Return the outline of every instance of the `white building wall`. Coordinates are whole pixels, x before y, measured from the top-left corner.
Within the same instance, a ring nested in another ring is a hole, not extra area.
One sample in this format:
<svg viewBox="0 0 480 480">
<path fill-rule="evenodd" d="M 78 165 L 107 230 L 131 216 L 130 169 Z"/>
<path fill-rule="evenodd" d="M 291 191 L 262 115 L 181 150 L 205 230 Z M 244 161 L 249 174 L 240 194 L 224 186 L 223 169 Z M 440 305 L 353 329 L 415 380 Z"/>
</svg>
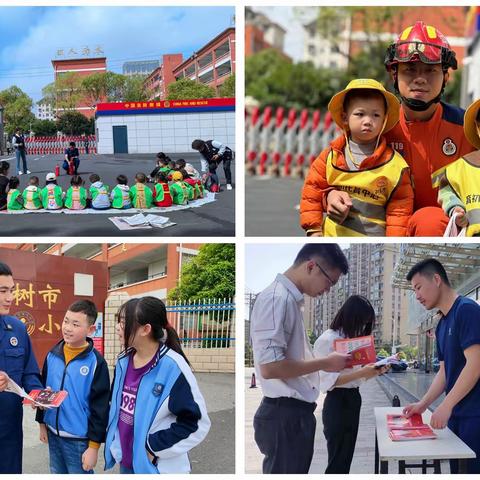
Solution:
<svg viewBox="0 0 480 480">
<path fill-rule="evenodd" d="M 128 115 L 103 115 L 96 118 L 96 125 L 98 136 L 98 154 L 113 154 L 113 126 L 127 126 L 128 150 L 130 154 L 141 153 L 154 153 L 160 151 L 171 153 L 183 153 L 192 151 L 191 142 L 197 138 L 206 140 L 213 139 L 224 143 L 233 149 L 235 145 L 235 111 L 225 112 L 178 113 L 160 114 Z"/>
</svg>

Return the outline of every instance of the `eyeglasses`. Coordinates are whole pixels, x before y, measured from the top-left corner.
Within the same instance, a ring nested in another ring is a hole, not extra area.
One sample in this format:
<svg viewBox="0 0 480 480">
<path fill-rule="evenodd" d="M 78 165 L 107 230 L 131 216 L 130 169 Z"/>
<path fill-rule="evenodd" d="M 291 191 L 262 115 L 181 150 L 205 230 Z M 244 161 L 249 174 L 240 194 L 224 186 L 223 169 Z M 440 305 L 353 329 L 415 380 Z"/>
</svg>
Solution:
<svg viewBox="0 0 480 480">
<path fill-rule="evenodd" d="M 327 279 L 330 284 L 331 288 L 332 287 L 336 284 L 331 278 L 320 264 L 316 262 L 314 262 L 317 267 L 319 268 L 322 273 Z"/>
</svg>

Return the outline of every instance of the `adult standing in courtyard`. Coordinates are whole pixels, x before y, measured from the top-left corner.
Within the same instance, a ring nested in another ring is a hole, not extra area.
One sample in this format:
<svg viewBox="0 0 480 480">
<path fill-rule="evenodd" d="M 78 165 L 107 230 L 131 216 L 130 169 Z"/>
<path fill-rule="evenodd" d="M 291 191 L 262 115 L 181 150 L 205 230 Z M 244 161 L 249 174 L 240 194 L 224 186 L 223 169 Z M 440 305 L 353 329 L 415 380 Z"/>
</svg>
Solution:
<svg viewBox="0 0 480 480">
<path fill-rule="evenodd" d="M 26 149 L 25 138 L 20 129 L 17 128 L 12 138 L 12 145 L 15 151 L 16 161 L 16 165 L 17 175 L 28 174 L 32 173 L 28 169 L 26 155 Z M 21 165 L 21 161 L 23 165 L 23 170 Z"/>
<path fill-rule="evenodd" d="M 22 429 L 23 411 L 22 398 L 16 394 L 3 391 L 7 388 L 9 377 L 28 392 L 34 389 L 43 389 L 39 369 L 33 353 L 32 346 L 24 324 L 18 318 L 8 315 L 14 298 L 15 285 L 10 267 L 4 263 L 0 262 L 0 413 L 0 450 L 2 457 L 0 464 L 0 474 L 21 474 L 22 467 L 23 433 Z"/>
<path fill-rule="evenodd" d="M 348 355 L 334 353 L 322 358 L 314 358 L 306 333 L 301 309 L 305 295 L 316 297 L 329 291 L 337 282 L 341 275 L 348 273 L 348 262 L 338 244 L 307 244 L 301 248 L 292 266 L 283 274 L 278 274 L 274 282 L 257 296 L 251 315 L 251 335 L 255 368 L 264 396 L 254 418 L 255 441 L 264 456 L 262 473 L 308 473 L 313 455 L 316 423 L 314 413 L 319 392 L 319 370 L 330 371 L 342 371 L 348 359 Z"/>
</svg>

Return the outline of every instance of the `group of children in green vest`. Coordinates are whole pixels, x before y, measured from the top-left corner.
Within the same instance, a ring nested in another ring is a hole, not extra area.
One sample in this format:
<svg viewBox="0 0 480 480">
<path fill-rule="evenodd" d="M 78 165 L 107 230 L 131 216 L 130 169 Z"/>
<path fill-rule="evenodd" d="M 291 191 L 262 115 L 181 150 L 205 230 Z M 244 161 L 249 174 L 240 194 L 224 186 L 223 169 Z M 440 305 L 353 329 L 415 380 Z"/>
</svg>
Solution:
<svg viewBox="0 0 480 480">
<path fill-rule="evenodd" d="M 73 175 L 70 182 L 70 186 L 65 193 L 58 184 L 56 176 L 53 172 L 46 175 L 46 184 L 42 189 L 39 185 L 39 180 L 38 176 L 32 176 L 29 181 L 29 185 L 22 192 L 18 189 L 19 183 L 18 177 L 10 177 L 7 201 L 7 210 L 13 211 L 18 210 L 58 210 L 64 208 L 71 210 L 81 210 L 87 208 L 98 210 L 113 208 L 118 209 L 162 207 L 168 207 L 174 205 L 186 205 L 190 201 L 204 197 L 204 189 L 201 181 L 189 178 L 188 174 L 183 174 L 182 169 L 176 170 L 167 169 L 161 167 L 155 177 L 153 190 L 146 185 L 147 177 L 144 173 L 138 172 L 135 177 L 135 184 L 129 188 L 127 176 L 121 174 L 116 177 L 117 184 L 112 190 L 102 182 L 99 175 L 91 174 L 89 178 L 91 184 L 89 189 L 85 188 L 83 179 L 78 175 Z"/>
</svg>

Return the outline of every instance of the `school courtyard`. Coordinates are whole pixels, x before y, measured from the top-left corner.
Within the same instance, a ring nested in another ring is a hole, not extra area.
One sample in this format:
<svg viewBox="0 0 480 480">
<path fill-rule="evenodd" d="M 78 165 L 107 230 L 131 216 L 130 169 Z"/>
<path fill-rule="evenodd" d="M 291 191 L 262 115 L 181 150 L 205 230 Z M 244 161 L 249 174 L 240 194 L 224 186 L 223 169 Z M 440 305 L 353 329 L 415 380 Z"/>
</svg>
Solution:
<svg viewBox="0 0 480 480">
<path fill-rule="evenodd" d="M 360 389 L 362 397 L 362 405 L 359 430 L 355 451 L 350 472 L 352 474 L 374 474 L 375 446 L 375 426 L 374 407 L 392 407 L 393 396 L 398 395 L 402 407 L 421 398 L 428 388 L 433 379 L 433 374 L 427 374 L 416 370 L 406 372 L 390 373 L 379 378 L 363 383 Z M 257 388 L 250 388 L 252 368 L 245 368 L 245 473 L 250 474 L 262 473 L 262 456 L 254 440 L 253 417 L 262 397 L 261 387 L 257 382 Z M 327 453 L 326 442 L 323 434 L 322 415 L 321 416 L 323 402 L 325 395 L 321 394 L 317 402 L 317 407 L 315 414 L 317 420 L 314 455 L 309 473 L 323 474 L 327 465 Z M 393 462 L 389 462 L 389 472 L 393 474 L 398 473 L 398 465 Z M 441 473 L 449 473 L 449 462 L 441 461 Z M 408 473 L 420 473 L 419 469 L 407 469 Z M 437 405 L 442 399 L 441 396 L 433 405 Z"/>
<path fill-rule="evenodd" d="M 3 236 L 85 236 L 94 237 L 117 236 L 127 237 L 144 236 L 206 236 L 235 236 L 235 160 L 231 165 L 234 190 L 225 190 L 225 179 L 222 162 L 217 170 L 222 187 L 222 192 L 215 194 L 215 201 L 197 207 L 178 211 L 151 213 L 168 218 L 174 225 L 164 228 L 155 227 L 150 229 L 120 230 L 110 221 L 108 217 L 132 216 L 138 212 L 134 209 L 109 213 L 79 214 L 50 213 L 0 214 Z M 97 173 L 103 182 L 113 188 L 116 184 L 116 177 L 120 174 L 126 175 L 130 186 L 134 185 L 134 177 L 137 172 L 143 172 L 148 176 L 155 166 L 155 154 L 121 154 L 105 155 L 81 155 L 78 173 L 85 182 L 86 189 L 91 185 L 88 178 L 92 173 Z M 61 167 L 64 155 L 27 155 L 29 174 L 20 176 L 20 190 L 24 190 L 30 176 L 35 175 L 40 178 L 40 186 L 44 187 L 46 173 L 54 172 L 56 164 L 60 165 L 61 174 L 58 179 L 58 183 L 65 192 L 70 185 L 70 178 Z M 200 154 L 188 152 L 170 154 L 172 160 L 184 159 L 200 171 Z M 0 157 L 0 160 L 7 160 L 10 164 L 9 175 L 15 175 L 16 160 L 12 155 Z M 149 183 L 150 188 L 154 183 Z"/>
<path fill-rule="evenodd" d="M 196 377 L 201 391 L 204 395 L 211 422 L 211 429 L 205 440 L 189 453 L 193 473 L 212 474 L 235 474 L 235 374 L 221 373 L 197 373 Z M 39 428 L 35 420 L 35 411 L 29 407 L 24 407 L 24 416 L 23 427 L 24 433 L 23 474 L 49 474 L 48 446 L 39 442 Z M 95 474 L 105 474 L 120 473 L 117 465 L 115 469 L 104 472 L 103 444 L 99 453 L 99 459 L 95 469 Z M 110 373 L 113 379 L 113 369 Z"/>
</svg>

